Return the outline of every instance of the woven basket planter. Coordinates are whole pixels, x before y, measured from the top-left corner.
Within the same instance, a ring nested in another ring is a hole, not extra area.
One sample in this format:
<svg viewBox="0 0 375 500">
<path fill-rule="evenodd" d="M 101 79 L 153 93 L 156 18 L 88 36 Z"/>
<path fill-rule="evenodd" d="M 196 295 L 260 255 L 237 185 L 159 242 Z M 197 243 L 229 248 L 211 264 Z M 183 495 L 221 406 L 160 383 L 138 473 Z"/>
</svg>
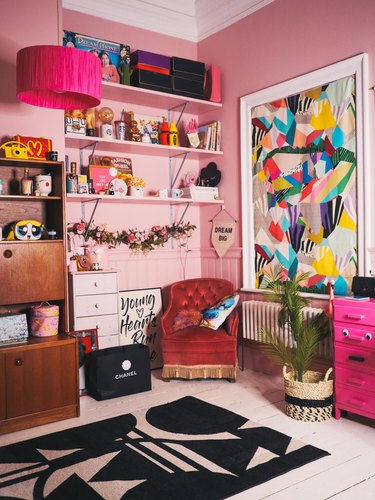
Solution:
<svg viewBox="0 0 375 500">
<path fill-rule="evenodd" d="M 293 372 L 287 372 L 285 365 L 283 368 L 285 395 L 286 407 L 286 414 L 292 418 L 307 422 L 317 422 L 326 420 L 332 417 L 333 403 L 333 380 L 329 380 L 329 376 L 332 372 L 332 368 L 328 369 L 325 375 L 319 372 L 311 371 L 305 372 L 302 382 L 295 381 Z"/>
</svg>

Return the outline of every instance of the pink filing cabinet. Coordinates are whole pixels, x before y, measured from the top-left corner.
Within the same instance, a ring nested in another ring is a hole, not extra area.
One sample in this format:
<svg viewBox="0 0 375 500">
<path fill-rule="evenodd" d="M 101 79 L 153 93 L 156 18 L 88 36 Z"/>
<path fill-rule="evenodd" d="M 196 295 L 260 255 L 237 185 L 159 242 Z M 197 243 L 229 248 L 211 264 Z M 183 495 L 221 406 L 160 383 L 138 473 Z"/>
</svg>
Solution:
<svg viewBox="0 0 375 500">
<path fill-rule="evenodd" d="M 375 298 L 367 301 L 359 301 L 344 299 L 334 299 L 334 358 L 335 380 L 335 418 L 340 419 L 342 409 L 344 410 L 375 419 Z"/>
</svg>

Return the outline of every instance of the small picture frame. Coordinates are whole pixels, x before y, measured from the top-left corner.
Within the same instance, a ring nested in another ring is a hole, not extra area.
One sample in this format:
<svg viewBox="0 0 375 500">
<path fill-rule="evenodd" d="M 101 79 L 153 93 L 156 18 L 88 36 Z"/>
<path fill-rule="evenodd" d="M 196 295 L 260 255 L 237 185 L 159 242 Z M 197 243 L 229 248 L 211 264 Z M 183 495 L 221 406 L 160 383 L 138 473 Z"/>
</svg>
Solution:
<svg viewBox="0 0 375 500">
<path fill-rule="evenodd" d="M 97 330 L 95 327 L 94 329 L 90 329 L 73 331 L 67 332 L 67 336 L 78 338 L 80 342 L 84 343 L 85 349 L 85 355 L 93 351 L 98 350 L 99 346 L 98 341 L 98 335 Z"/>
<path fill-rule="evenodd" d="M 78 194 L 89 194 L 89 192 L 88 183 L 79 183 L 78 186 Z"/>
</svg>

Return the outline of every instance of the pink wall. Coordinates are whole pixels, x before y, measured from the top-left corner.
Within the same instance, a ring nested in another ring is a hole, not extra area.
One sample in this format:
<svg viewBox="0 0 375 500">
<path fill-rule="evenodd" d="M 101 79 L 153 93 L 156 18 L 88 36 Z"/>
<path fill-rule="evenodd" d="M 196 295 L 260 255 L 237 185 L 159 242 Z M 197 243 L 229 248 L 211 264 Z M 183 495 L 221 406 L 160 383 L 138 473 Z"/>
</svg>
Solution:
<svg viewBox="0 0 375 500">
<path fill-rule="evenodd" d="M 61 151 L 63 147 L 63 111 L 44 109 L 20 103 L 17 98 L 15 90 L 16 72 L 16 55 L 18 50 L 29 45 L 42 44 L 58 44 L 58 11 L 60 7 L 59 0 L 40 0 L 36 1 L 18 0 L 16 8 L 13 2 L 2 2 L 1 8 L 2 24 L 0 35 L 1 82 L 0 91 L 0 139 L 2 143 L 7 138 L 19 134 L 27 136 L 47 136 L 52 139 L 54 148 Z M 43 11 L 43 16 L 39 15 Z"/>
<path fill-rule="evenodd" d="M 132 49 L 138 48 L 170 55 L 174 54 L 217 64 L 221 67 L 223 107 L 222 112 L 209 114 L 206 119 L 219 118 L 223 121 L 223 144 L 224 156 L 216 162 L 222 171 L 221 197 L 225 199 L 226 209 L 239 221 L 235 246 L 228 253 L 224 259 L 217 258 L 210 245 L 210 220 L 217 211 L 217 206 L 191 210 L 191 218 L 200 222 L 200 238 L 194 240 L 187 266 L 187 276 L 214 275 L 231 278 L 237 287 L 241 286 L 241 256 L 240 139 L 239 110 L 240 97 L 362 52 L 369 53 L 369 87 L 375 83 L 374 65 L 375 41 L 373 26 L 375 7 L 373 0 L 314 0 L 276 0 L 266 7 L 198 44 L 64 10 L 62 19 L 58 17 L 59 0 L 18 0 L 17 9 L 23 15 L 15 15 L 12 3 L 2 6 L 2 17 L 8 21 L 2 25 L 0 51 L 2 74 L 0 120 L 0 137 L 12 136 L 20 132 L 26 135 L 43 135 L 51 138 L 61 157 L 64 153 L 63 121 L 62 112 L 37 108 L 19 103 L 15 96 L 15 63 L 17 49 L 28 45 L 44 43 L 58 44 L 58 23 L 67 29 L 129 43 Z M 147 264 L 148 276 L 142 278 L 142 286 L 153 286 L 157 280 L 161 286 L 182 276 L 176 255 L 172 250 L 171 256 L 163 255 L 161 268 L 152 276 L 154 263 Z M 139 281 L 137 277 L 145 267 L 142 258 L 130 260 L 128 254 L 116 251 L 112 258 L 122 266 L 125 261 L 129 271 L 123 286 L 136 288 Z M 109 216 L 106 209 L 102 209 L 103 217 L 122 222 L 137 220 L 141 227 L 150 225 L 150 217 L 146 210 L 126 207 Z M 142 158 L 143 168 L 156 169 L 152 159 Z M 374 100 L 371 90 L 370 103 L 371 129 L 374 121 Z M 75 218 L 80 211 L 75 207 L 68 208 Z M 370 144 L 370 160 L 374 161 L 374 148 Z M 196 257 L 202 246 L 201 259 Z M 197 168 L 206 165 L 204 161 Z"/>
<path fill-rule="evenodd" d="M 198 48 L 198 59 L 208 61 L 220 65 L 222 72 L 222 86 L 223 108 L 222 112 L 224 161 L 223 169 L 232 182 L 226 182 L 224 175 L 223 194 L 227 206 L 235 217 L 241 220 L 241 199 L 239 195 L 241 187 L 240 168 L 240 97 L 364 52 L 369 53 L 369 87 L 375 84 L 375 38 L 374 34 L 375 4 L 373 0 L 285 0 L 275 0 L 274 2 L 244 19 L 199 43 Z M 369 90 L 371 128 L 373 131 L 374 113 L 374 91 Z M 375 158 L 373 140 L 370 144 L 370 166 Z M 237 245 L 241 244 L 240 235 L 238 231 Z M 204 219 L 201 227 L 209 227 Z M 202 241 L 203 246 L 208 245 L 207 239 Z"/>
</svg>

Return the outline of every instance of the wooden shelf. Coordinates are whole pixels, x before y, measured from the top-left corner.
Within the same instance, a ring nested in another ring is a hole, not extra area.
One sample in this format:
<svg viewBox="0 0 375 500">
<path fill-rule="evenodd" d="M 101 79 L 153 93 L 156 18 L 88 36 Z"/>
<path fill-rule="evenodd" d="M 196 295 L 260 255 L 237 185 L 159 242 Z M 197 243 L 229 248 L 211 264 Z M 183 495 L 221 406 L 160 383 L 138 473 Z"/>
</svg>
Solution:
<svg viewBox="0 0 375 500">
<path fill-rule="evenodd" d="M 42 201 L 61 200 L 61 196 L 37 196 L 29 195 L 31 196 L 21 195 L 1 195 L 1 201 Z"/>
<path fill-rule="evenodd" d="M 144 196 L 140 197 L 136 196 L 124 196 L 122 197 L 110 195 L 104 195 L 66 194 L 69 202 L 73 201 L 82 202 L 93 202 L 97 200 L 114 203 L 136 203 L 145 204 L 149 203 L 153 204 L 158 203 L 156 204 L 178 205 L 190 203 L 196 205 L 224 204 L 224 201 L 220 199 L 219 200 L 197 201 L 193 200 L 190 198 L 162 198 L 155 196 Z"/>
<path fill-rule="evenodd" d="M 197 149 L 186 147 L 177 147 L 146 143 L 103 138 L 99 137 L 77 136 L 65 134 L 65 145 L 69 148 L 87 148 L 92 144 L 97 143 L 96 149 L 100 151 L 113 151 L 147 155 L 169 157 L 180 156 L 186 154 L 193 157 L 219 155 L 223 155 L 223 151 L 216 151 Z"/>
<path fill-rule="evenodd" d="M 54 244 L 58 243 L 62 244 L 64 243 L 62 239 L 58 237 L 58 239 L 51 240 L 53 239 L 27 240 L 5 240 L 7 239 L 0 240 L 0 245 L 5 245 L 3 244 L 10 245 L 20 245 L 20 246 L 24 245 L 28 245 L 32 243 L 33 245 L 44 244 L 48 243 L 49 244 Z"/>
<path fill-rule="evenodd" d="M 53 161 L 41 159 L 28 159 L 6 158 L 1 158 L 1 167 L 17 167 L 38 168 L 36 169 L 45 168 L 57 167 L 61 164 L 59 161 Z"/>
<path fill-rule="evenodd" d="M 117 101 L 123 103 L 163 109 L 170 110 L 186 104 L 185 112 L 193 114 L 202 114 L 213 110 L 222 108 L 222 104 L 204 100 L 189 98 L 183 96 L 145 89 L 107 82 L 102 82 L 102 98 Z"/>
</svg>

